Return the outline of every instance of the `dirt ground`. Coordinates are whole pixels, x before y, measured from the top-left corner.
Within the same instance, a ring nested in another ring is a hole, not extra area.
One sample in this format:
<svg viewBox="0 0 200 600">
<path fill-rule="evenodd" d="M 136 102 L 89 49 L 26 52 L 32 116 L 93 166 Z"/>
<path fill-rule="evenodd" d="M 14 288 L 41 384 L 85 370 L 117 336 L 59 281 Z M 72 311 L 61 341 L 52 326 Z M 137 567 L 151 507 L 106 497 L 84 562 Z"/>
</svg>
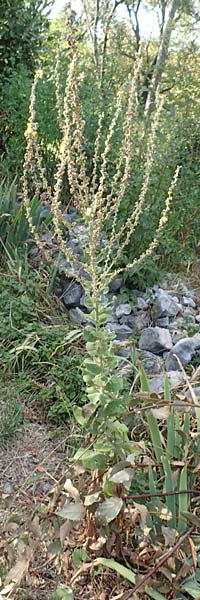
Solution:
<svg viewBox="0 0 200 600">
<path fill-rule="evenodd" d="M 56 549 L 56 541 L 52 542 L 53 517 L 48 510 L 49 502 L 60 479 L 65 474 L 66 468 L 68 451 L 67 446 L 69 434 L 61 431 L 60 437 L 54 440 L 50 429 L 43 424 L 35 422 L 25 424 L 21 432 L 10 440 L 8 446 L 0 451 L 0 523 L 3 533 L 0 543 L 0 573 L 1 577 L 8 572 L 19 559 L 21 546 L 24 553 L 23 539 L 28 535 L 31 539 L 34 550 L 29 563 L 29 567 L 16 590 L 4 597 L 14 600 L 48 600 L 59 585 L 64 586 L 70 585 L 71 577 L 74 571 L 71 559 L 72 552 L 77 545 L 81 545 L 81 535 L 80 528 L 74 529 L 69 546 L 65 546 L 60 565 Z M 121 586 L 120 576 L 105 572 L 95 577 L 89 572 L 80 576 L 73 587 L 75 600 L 108 600 L 120 598 L 125 588 Z M 15 540 L 19 541 L 17 555 L 15 547 Z M 32 533 L 36 533 L 36 540 L 32 540 Z"/>
</svg>

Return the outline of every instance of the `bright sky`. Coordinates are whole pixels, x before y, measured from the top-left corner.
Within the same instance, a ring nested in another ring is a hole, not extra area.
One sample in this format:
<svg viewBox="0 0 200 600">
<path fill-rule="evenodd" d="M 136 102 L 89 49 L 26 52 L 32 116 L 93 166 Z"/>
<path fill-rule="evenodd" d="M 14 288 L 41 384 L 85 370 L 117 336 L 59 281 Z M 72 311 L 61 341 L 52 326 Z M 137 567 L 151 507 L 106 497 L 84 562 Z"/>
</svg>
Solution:
<svg viewBox="0 0 200 600">
<path fill-rule="evenodd" d="M 151 12 L 148 12 L 142 8 L 139 13 L 140 19 L 140 27 L 142 36 L 150 38 L 151 34 L 155 37 L 159 32 L 158 25 L 155 13 Z M 50 18 L 54 18 L 58 16 L 60 12 L 67 2 L 67 0 L 55 0 L 51 13 Z M 80 0 L 72 0 L 72 6 L 74 10 L 78 13 L 80 10 Z M 118 9 L 118 13 L 122 18 L 124 15 L 124 9 L 121 8 L 121 10 Z"/>
</svg>

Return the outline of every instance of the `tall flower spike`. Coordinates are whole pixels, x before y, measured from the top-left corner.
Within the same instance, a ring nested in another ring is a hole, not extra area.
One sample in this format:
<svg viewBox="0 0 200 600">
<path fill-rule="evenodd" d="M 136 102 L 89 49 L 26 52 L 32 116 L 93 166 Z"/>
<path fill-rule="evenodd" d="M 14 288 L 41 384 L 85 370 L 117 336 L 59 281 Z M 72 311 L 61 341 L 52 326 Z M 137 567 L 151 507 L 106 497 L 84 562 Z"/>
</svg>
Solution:
<svg viewBox="0 0 200 600">
<path fill-rule="evenodd" d="M 128 244 L 132 235 L 137 227 L 140 217 L 142 213 L 147 192 L 148 192 L 150 178 L 151 176 L 154 159 L 156 139 L 157 130 L 158 126 L 159 118 L 162 108 L 162 104 L 161 101 L 157 108 L 152 125 L 151 132 L 149 138 L 147 147 L 146 160 L 142 188 L 137 201 L 134 209 L 131 215 L 121 227 L 111 242 L 114 244 L 118 243 L 122 238 L 123 234 L 126 233 L 126 236 L 124 241 L 120 243 L 120 247 L 116 253 L 115 258 L 111 263 L 110 268 L 114 266 L 120 258 L 122 254 L 124 249 Z"/>
<path fill-rule="evenodd" d="M 138 78 L 141 68 L 142 63 L 141 46 L 137 57 L 134 74 L 132 81 L 125 121 L 124 134 L 124 140 L 122 144 L 118 165 L 113 181 L 111 193 L 107 199 L 108 204 L 106 214 L 105 216 L 106 220 L 113 218 L 111 231 L 105 266 L 105 269 L 107 269 L 115 238 L 116 232 L 117 219 L 120 206 L 125 194 L 129 180 L 131 168 L 131 162 L 133 150 L 133 137 L 134 119 L 137 113 L 137 86 Z M 125 155 L 125 168 L 120 182 L 118 192 L 116 189 L 117 181 L 119 183 L 122 160 Z M 112 197 L 115 192 L 115 198 Z M 109 201 L 111 205 L 109 208 Z"/>
<path fill-rule="evenodd" d="M 159 241 L 161 235 L 164 227 L 167 223 L 174 189 L 177 183 L 178 178 L 181 166 L 177 166 L 175 173 L 170 186 L 163 211 L 162 211 L 157 230 L 154 238 L 145 251 L 141 253 L 139 257 L 134 259 L 134 260 L 124 267 L 112 271 L 112 276 L 114 277 L 120 273 L 128 270 L 138 265 L 147 258 L 151 256 L 155 249 L 157 248 Z"/>
</svg>

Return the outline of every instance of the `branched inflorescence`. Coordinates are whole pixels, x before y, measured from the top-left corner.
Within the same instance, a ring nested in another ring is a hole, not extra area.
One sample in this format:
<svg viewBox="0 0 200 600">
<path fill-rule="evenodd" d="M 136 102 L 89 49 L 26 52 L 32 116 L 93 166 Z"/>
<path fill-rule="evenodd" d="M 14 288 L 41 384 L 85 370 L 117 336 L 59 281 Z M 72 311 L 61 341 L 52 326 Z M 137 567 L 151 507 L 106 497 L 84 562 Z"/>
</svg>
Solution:
<svg viewBox="0 0 200 600">
<path fill-rule="evenodd" d="M 80 274 L 83 267 L 90 276 L 92 295 L 97 296 L 113 276 L 136 266 L 149 257 L 157 247 L 161 235 L 168 218 L 172 196 L 181 167 L 177 167 L 168 192 L 153 239 L 146 248 L 142 249 L 140 255 L 124 267 L 120 263 L 124 250 L 130 242 L 144 210 L 154 161 L 157 131 L 162 104 L 158 96 L 155 111 L 148 140 L 142 185 L 137 201 L 133 203 L 133 210 L 121 225 L 118 220 L 119 210 L 125 195 L 130 179 L 134 146 L 134 130 L 138 108 L 138 79 L 141 71 L 142 59 L 142 46 L 139 50 L 130 87 L 128 102 L 124 119 L 122 140 L 115 167 L 115 171 L 108 190 L 108 168 L 114 133 L 119 120 L 122 116 L 124 108 L 124 95 L 121 89 L 117 97 L 115 112 L 108 129 L 103 151 L 101 149 L 104 115 L 100 113 L 96 137 L 93 161 L 93 171 L 90 180 L 87 173 L 87 164 L 85 150 L 85 124 L 79 99 L 79 78 L 77 64 L 76 32 L 74 26 L 73 19 L 70 15 L 67 21 L 69 64 L 63 105 L 62 105 L 59 78 L 60 59 L 58 54 L 56 66 L 56 91 L 58 115 L 58 121 L 62 134 L 62 139 L 56 171 L 54 189 L 49 185 L 41 159 L 37 128 L 35 107 L 36 89 L 41 73 L 37 72 L 33 83 L 30 101 L 30 113 L 26 133 L 27 145 L 24 164 L 23 189 L 24 204 L 31 232 L 39 249 L 45 252 L 45 257 L 49 258 L 37 230 L 32 221 L 29 197 L 33 192 L 45 202 L 49 202 L 54 228 L 54 234 L 60 253 L 73 268 L 76 278 L 84 283 Z M 87 247 L 83 241 L 83 258 L 81 262 L 68 245 L 66 234 L 71 226 L 64 220 L 61 201 L 64 173 L 67 173 L 72 204 L 77 208 L 80 219 L 87 226 L 88 234 Z M 105 235 L 105 230 L 108 223 L 110 232 L 106 239 L 106 246 L 102 244 L 102 239 Z"/>
</svg>

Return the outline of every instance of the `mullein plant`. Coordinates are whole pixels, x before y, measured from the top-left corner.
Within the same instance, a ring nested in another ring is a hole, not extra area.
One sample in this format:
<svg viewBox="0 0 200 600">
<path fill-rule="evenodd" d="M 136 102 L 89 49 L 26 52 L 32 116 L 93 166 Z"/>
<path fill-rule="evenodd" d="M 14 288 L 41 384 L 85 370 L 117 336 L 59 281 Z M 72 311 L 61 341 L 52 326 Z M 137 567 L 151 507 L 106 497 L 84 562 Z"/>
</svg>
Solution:
<svg viewBox="0 0 200 600">
<path fill-rule="evenodd" d="M 69 17 L 67 23 L 69 63 L 63 106 L 61 100 L 58 71 L 60 59 L 58 54 L 56 73 L 56 82 L 58 121 L 62 134 L 62 139 L 53 190 L 48 182 L 41 159 L 36 118 L 36 88 L 42 73 L 38 70 L 34 80 L 30 101 L 30 116 L 25 134 L 27 142 L 24 165 L 23 186 L 23 200 L 31 233 L 36 243 L 47 261 L 52 259 L 31 219 L 30 197 L 33 192 L 50 206 L 54 236 L 60 257 L 73 268 L 74 278 L 81 283 L 85 291 L 85 303 L 89 310 L 87 318 L 89 325 L 84 330 L 86 354 L 82 367 L 82 374 L 85 385 L 85 404 L 81 407 L 76 407 L 74 411 L 77 421 L 90 435 L 90 449 L 78 449 L 75 459 L 81 460 L 84 467 L 99 475 L 91 486 L 91 501 L 87 499 L 87 511 L 93 506 L 93 497 L 98 520 L 102 517 L 105 525 L 120 513 L 122 506 L 122 500 L 119 496 L 120 477 L 112 473 L 113 465 L 119 464 L 134 453 L 134 444 L 130 441 L 128 429 L 124 423 L 124 416 L 128 411 L 130 399 L 126 383 L 119 373 L 119 359 L 115 354 L 114 334 L 109 332 L 106 326 L 110 309 L 104 304 L 103 299 L 111 279 L 121 273 L 137 266 L 154 252 L 168 218 L 172 196 L 179 173 L 179 167 L 176 168 L 160 217 L 154 236 L 149 246 L 141 249 L 141 255 L 122 268 L 120 262 L 124 250 L 134 237 L 134 233 L 144 209 L 152 171 L 156 144 L 156 137 L 161 107 L 161 103 L 157 97 L 157 107 L 154 115 L 148 140 L 143 181 L 140 193 L 130 215 L 122 224 L 117 217 L 129 183 L 133 153 L 134 123 L 137 117 L 138 105 L 137 91 L 142 62 L 142 50 L 138 52 L 124 119 L 122 140 L 115 167 L 115 172 L 108 190 L 108 165 L 114 132 L 124 108 L 124 99 L 122 90 L 117 95 L 115 112 L 108 130 L 103 149 L 101 144 L 103 129 L 104 115 L 100 113 L 94 150 L 92 177 L 88 177 L 84 134 L 85 124 L 79 99 L 79 80 L 77 65 L 76 33 L 74 28 L 73 19 Z M 87 241 L 82 242 L 83 258 L 79 260 L 67 243 L 67 236 L 73 226 L 64 219 L 61 200 L 63 177 L 67 173 L 72 203 L 76 207 L 80 220 L 87 228 Z M 130 458 L 125 479 L 122 483 L 130 484 L 132 473 Z M 99 485 L 102 491 L 98 500 L 95 492 Z M 80 501 L 75 501 L 79 503 L 80 515 L 85 511 Z M 105 229 L 110 230 L 105 244 L 105 233 Z M 112 502 L 105 500 L 105 496 L 111 496 Z M 83 276 L 83 272 L 87 272 L 87 279 Z M 68 271 L 63 268 L 68 276 Z"/>
</svg>

